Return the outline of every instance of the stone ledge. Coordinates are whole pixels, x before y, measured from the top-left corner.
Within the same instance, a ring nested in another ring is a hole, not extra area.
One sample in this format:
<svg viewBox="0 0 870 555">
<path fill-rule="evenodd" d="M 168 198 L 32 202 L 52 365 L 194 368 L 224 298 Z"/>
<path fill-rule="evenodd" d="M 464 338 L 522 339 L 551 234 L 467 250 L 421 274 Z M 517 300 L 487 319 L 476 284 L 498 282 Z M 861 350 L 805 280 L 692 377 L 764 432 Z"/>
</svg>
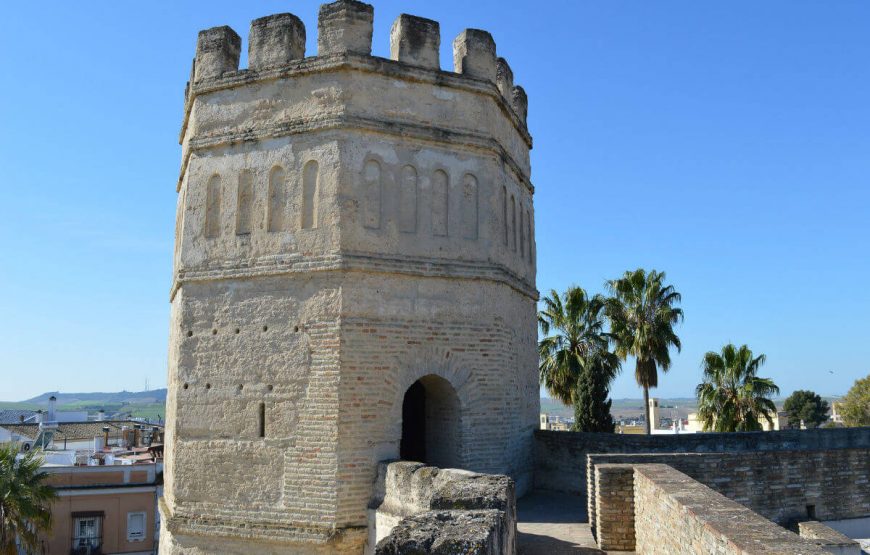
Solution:
<svg viewBox="0 0 870 555">
<path fill-rule="evenodd" d="M 518 179 L 530 193 L 534 195 L 534 187 L 527 175 L 513 157 L 496 139 L 469 129 L 461 129 L 424 125 L 416 122 L 369 118 L 361 116 L 342 113 L 337 113 L 324 116 L 287 120 L 254 130 L 250 128 L 217 134 L 198 135 L 190 139 L 184 153 L 175 192 L 180 191 L 190 158 L 196 151 L 228 145 L 307 133 L 350 129 L 394 136 L 406 141 L 410 139 L 488 151 L 499 159 L 504 160 Z"/>
<path fill-rule="evenodd" d="M 383 58 L 350 52 L 332 55 L 311 57 L 292 61 L 281 67 L 259 71 L 248 69 L 224 73 L 223 75 L 195 82 L 190 85 L 185 104 L 180 140 L 182 143 L 195 98 L 200 95 L 255 83 L 287 78 L 294 78 L 309 74 L 351 70 L 369 73 L 377 73 L 411 82 L 428 83 L 472 92 L 489 96 L 497 103 L 504 114 L 509 117 L 514 127 L 528 147 L 532 149 L 532 138 L 523 122 L 504 98 L 494 82 L 438 69 L 429 69 Z"/>
<path fill-rule="evenodd" d="M 308 523 L 296 523 L 284 521 L 251 520 L 246 514 L 233 517 L 217 518 L 207 517 L 201 514 L 184 514 L 184 509 L 180 507 L 170 508 L 164 497 L 160 497 L 158 507 L 165 529 L 174 534 L 206 537 L 211 536 L 239 540 L 252 540 L 283 544 L 300 544 L 325 545 L 341 543 L 349 535 L 365 535 L 365 527 L 348 527 L 337 529 L 331 526 L 319 526 Z"/>
<path fill-rule="evenodd" d="M 422 277 L 486 280 L 502 283 L 537 302 L 538 292 L 529 283 L 504 265 L 480 261 L 462 261 L 437 258 L 426 258 L 370 253 L 345 252 L 313 256 L 304 256 L 300 254 L 290 254 L 283 256 L 270 256 L 257 259 L 228 261 L 220 267 L 192 269 L 182 269 L 176 272 L 170 291 L 170 301 L 174 296 L 179 287 L 186 283 L 193 282 L 271 276 L 298 273 L 349 271 L 400 274 Z"/>
</svg>

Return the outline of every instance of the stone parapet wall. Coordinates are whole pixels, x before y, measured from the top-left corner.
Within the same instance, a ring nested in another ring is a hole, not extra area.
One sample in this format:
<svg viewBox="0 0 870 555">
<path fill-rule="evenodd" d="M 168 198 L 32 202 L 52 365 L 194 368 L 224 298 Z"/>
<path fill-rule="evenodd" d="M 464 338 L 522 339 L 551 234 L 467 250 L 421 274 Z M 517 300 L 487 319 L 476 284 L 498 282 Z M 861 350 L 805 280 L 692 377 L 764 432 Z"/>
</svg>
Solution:
<svg viewBox="0 0 870 555">
<path fill-rule="evenodd" d="M 622 454 L 588 455 L 588 464 L 592 478 L 589 484 L 588 506 L 590 521 L 594 523 L 599 498 L 598 467 L 609 469 L 617 465 L 652 463 L 666 464 L 772 521 L 789 526 L 806 519 L 835 520 L 870 516 L 870 448 L 818 451 L 740 452 L 730 453 Z"/>
<path fill-rule="evenodd" d="M 861 555 L 862 551 L 859 543 L 819 521 L 808 521 L 799 523 L 799 535 L 804 538 L 811 541 L 828 552 L 840 555 Z"/>
<path fill-rule="evenodd" d="M 585 495 L 587 487 L 586 460 L 588 454 L 621 453 L 681 453 L 828 450 L 856 448 L 870 448 L 870 427 L 857 428 L 794 430 L 765 432 L 709 433 L 646 436 L 598 433 L 548 431 L 539 430 L 535 432 L 535 484 L 536 488 Z"/>
<path fill-rule="evenodd" d="M 374 497 L 370 505 L 369 545 L 377 555 L 395 555 L 405 553 L 428 553 L 501 554 L 513 555 L 516 551 L 516 498 L 514 482 L 508 476 L 481 474 L 455 469 L 441 469 L 414 462 L 399 461 L 379 464 Z"/>
<path fill-rule="evenodd" d="M 650 464 L 635 466 L 634 481 L 636 552 L 642 554 L 692 555 L 702 553 L 721 555 L 746 555 L 766 553 L 811 555 L 827 553 L 824 549 L 773 523 L 700 483 L 666 465 Z"/>
</svg>

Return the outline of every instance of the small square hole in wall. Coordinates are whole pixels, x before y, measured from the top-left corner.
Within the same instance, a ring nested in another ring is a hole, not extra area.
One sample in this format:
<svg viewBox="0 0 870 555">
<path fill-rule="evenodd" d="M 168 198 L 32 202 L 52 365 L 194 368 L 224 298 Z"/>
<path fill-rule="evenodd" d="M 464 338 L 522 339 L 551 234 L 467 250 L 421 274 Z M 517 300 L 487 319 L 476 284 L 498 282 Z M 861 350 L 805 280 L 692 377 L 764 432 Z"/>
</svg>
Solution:
<svg viewBox="0 0 870 555">
<path fill-rule="evenodd" d="M 816 519 L 816 509 L 815 505 L 806 505 L 807 518 L 814 520 Z"/>
</svg>

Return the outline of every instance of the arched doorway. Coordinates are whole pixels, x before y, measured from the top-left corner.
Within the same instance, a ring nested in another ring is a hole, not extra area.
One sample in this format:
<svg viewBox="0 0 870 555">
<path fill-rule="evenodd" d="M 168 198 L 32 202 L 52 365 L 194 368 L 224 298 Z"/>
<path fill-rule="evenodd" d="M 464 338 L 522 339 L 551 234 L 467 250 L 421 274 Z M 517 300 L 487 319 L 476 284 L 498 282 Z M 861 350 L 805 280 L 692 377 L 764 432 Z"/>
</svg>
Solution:
<svg viewBox="0 0 870 555">
<path fill-rule="evenodd" d="M 402 408 L 402 434 L 400 446 L 400 458 L 404 460 L 416 461 L 444 468 L 461 467 L 461 417 L 459 400 L 455 390 L 447 380 L 435 375 L 427 375 L 413 383 L 405 393 Z"/>
</svg>

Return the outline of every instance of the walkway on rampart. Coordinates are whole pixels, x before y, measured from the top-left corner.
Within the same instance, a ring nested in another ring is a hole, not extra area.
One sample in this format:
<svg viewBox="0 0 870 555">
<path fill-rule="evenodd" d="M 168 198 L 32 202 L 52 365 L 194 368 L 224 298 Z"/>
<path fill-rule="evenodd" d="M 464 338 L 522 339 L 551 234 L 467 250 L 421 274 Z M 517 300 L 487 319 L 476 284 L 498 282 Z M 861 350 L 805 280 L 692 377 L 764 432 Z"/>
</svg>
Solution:
<svg viewBox="0 0 870 555">
<path fill-rule="evenodd" d="M 518 501 L 518 555 L 600 555 L 606 553 L 598 549 L 587 521 L 584 497 L 547 491 L 533 491 Z"/>
</svg>

